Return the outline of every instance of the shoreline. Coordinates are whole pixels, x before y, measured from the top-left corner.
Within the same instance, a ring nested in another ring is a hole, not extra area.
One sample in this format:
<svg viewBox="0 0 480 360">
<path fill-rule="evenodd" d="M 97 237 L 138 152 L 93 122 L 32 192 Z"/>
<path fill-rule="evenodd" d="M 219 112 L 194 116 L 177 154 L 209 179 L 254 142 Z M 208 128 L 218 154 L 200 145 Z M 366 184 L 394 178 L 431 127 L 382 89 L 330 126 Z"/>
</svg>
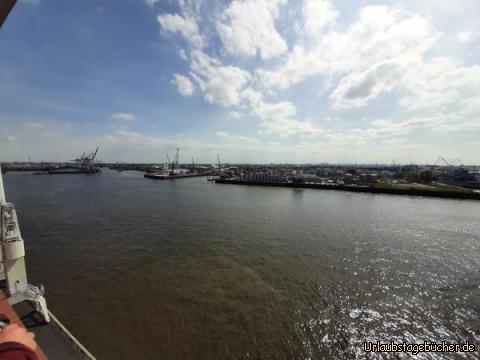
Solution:
<svg viewBox="0 0 480 360">
<path fill-rule="evenodd" d="M 189 174 L 177 175 L 171 176 L 173 175 L 167 175 L 167 176 L 154 173 L 147 173 L 143 175 L 145 176 L 143 177 L 158 180 L 171 180 L 185 178 L 208 176 L 209 175 L 201 174 Z"/>
<path fill-rule="evenodd" d="M 329 185 L 305 183 L 269 183 L 250 181 L 220 179 L 216 179 L 214 183 L 223 184 L 259 186 L 277 187 L 296 188 L 309 189 L 330 190 L 354 192 L 361 193 L 386 194 L 392 195 L 415 196 L 456 199 L 480 200 L 480 193 L 471 192 L 463 192 L 434 190 L 406 189 L 378 188 L 366 186 L 334 185 Z"/>
</svg>

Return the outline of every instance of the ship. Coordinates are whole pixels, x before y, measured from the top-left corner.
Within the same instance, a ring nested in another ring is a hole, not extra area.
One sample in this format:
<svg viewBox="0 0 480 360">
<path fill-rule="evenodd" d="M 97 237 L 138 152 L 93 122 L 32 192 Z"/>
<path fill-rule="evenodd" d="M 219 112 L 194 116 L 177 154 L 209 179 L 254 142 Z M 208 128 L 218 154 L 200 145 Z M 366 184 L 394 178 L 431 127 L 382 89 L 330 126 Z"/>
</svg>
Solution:
<svg viewBox="0 0 480 360">
<path fill-rule="evenodd" d="M 29 284 L 27 276 L 24 241 L 21 234 L 18 218 L 14 205 L 8 202 L 4 190 L 3 177 L 0 164 L 0 330 L 10 324 L 14 324 L 27 329 L 35 334 L 35 339 L 38 345 L 34 351 L 39 360 L 49 359 L 54 360 L 93 360 L 96 358 L 75 337 L 48 308 L 44 287 Z M 17 0 L 0 0 L 0 30 L 5 21 Z"/>
<path fill-rule="evenodd" d="M 76 159 L 72 160 L 73 164 L 68 166 L 55 167 L 43 172 L 38 172 L 34 174 L 51 174 L 49 175 L 58 174 L 96 174 L 101 172 L 100 167 L 96 166 L 95 162 L 98 152 L 99 148 L 97 147 L 95 151 L 90 154 L 86 154 L 85 152 Z"/>
<path fill-rule="evenodd" d="M 160 180 L 169 180 L 183 178 L 197 177 L 201 176 L 205 176 L 205 174 L 194 172 L 190 172 L 190 169 L 179 168 L 179 148 L 177 148 L 175 157 L 173 161 L 170 161 L 169 154 L 164 154 L 166 155 L 167 163 L 164 164 L 163 167 L 155 167 L 147 171 L 144 175 L 145 178 Z"/>
<path fill-rule="evenodd" d="M 39 345 L 35 351 L 39 360 L 51 359 L 74 360 L 80 359 L 94 360 L 95 358 L 58 319 L 47 306 L 44 287 L 29 284 L 27 278 L 24 241 L 21 234 L 17 215 L 14 205 L 6 200 L 3 182 L 3 176 L 0 172 L 0 293 L 0 328 L 14 323 L 33 332 L 36 340 Z"/>
</svg>

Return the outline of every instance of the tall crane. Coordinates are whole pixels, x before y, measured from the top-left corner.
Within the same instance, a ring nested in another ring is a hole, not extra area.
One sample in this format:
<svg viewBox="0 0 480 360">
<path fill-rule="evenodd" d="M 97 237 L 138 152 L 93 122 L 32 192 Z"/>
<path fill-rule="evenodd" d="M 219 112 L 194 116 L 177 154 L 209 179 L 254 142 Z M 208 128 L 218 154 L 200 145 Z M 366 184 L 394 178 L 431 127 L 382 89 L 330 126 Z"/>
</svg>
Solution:
<svg viewBox="0 0 480 360">
<path fill-rule="evenodd" d="M 175 161 L 175 165 L 178 166 L 179 160 L 179 149 L 178 146 L 176 150 Z"/>
<path fill-rule="evenodd" d="M 79 164 L 81 165 L 79 166 L 90 171 L 95 171 L 95 165 L 94 167 L 95 160 L 99 150 L 98 146 L 95 151 L 90 154 L 86 154 L 84 151 L 83 153 L 79 158 L 71 160 Z"/>
<path fill-rule="evenodd" d="M 168 165 L 170 169 L 170 175 L 173 175 L 174 173 L 175 168 L 178 167 L 179 157 L 179 148 L 177 147 L 175 156 L 173 161 L 170 161 L 170 159 L 168 153 L 165 153 L 165 155 L 167 159 Z"/>
<path fill-rule="evenodd" d="M 94 153 L 91 154 L 90 157 L 92 164 L 95 161 L 97 154 L 99 150 L 99 147 L 97 147 Z"/>
<path fill-rule="evenodd" d="M 442 162 L 448 167 L 448 172 L 451 176 L 452 175 L 455 173 L 456 165 L 454 164 L 458 163 L 458 167 L 462 167 L 463 163 L 460 159 L 455 159 L 449 162 L 444 158 L 440 156 L 436 159 L 435 166 L 439 166 L 439 163 Z"/>
<path fill-rule="evenodd" d="M 451 166 L 452 166 L 446 159 L 441 156 L 439 156 L 436 161 L 435 164 L 435 166 L 438 166 L 441 161 L 444 163 L 445 163 L 445 165 L 450 167 Z"/>
<path fill-rule="evenodd" d="M 165 153 L 165 155 L 167 162 L 164 167 L 164 171 L 170 171 L 171 169 L 171 165 L 172 167 L 168 153 Z"/>
</svg>

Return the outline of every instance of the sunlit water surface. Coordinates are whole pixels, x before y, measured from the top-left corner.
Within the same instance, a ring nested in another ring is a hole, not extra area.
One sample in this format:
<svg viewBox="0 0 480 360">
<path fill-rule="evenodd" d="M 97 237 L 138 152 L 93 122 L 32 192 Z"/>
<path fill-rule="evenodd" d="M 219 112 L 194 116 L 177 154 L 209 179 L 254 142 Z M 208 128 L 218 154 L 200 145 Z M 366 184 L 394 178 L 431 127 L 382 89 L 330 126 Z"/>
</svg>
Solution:
<svg viewBox="0 0 480 360">
<path fill-rule="evenodd" d="M 42 176 L 23 173 L 5 174 L 6 195 L 16 205 L 27 249 L 27 264 L 31 283 L 45 284 L 50 308 L 99 359 L 345 359 L 363 356 L 362 341 L 455 342 L 470 341 L 480 346 L 480 202 L 347 193 L 343 192 L 238 186 L 207 183 L 206 178 L 181 179 L 174 181 L 152 181 L 135 172 L 107 172 L 100 175 L 62 175 Z M 424 353 L 417 358 L 434 358 Z"/>
</svg>

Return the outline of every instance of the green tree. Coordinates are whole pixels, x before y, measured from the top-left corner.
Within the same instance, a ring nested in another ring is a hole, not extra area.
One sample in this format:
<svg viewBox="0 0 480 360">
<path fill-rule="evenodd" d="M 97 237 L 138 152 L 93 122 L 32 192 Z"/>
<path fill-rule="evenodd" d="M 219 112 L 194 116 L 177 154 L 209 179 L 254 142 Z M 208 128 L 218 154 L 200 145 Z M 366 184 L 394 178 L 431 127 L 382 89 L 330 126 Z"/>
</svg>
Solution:
<svg viewBox="0 0 480 360">
<path fill-rule="evenodd" d="M 419 172 L 413 170 L 409 170 L 405 175 L 405 179 L 409 182 L 412 183 L 417 182 L 420 180 L 420 176 Z"/>
<path fill-rule="evenodd" d="M 422 182 L 427 183 L 428 183 L 432 182 L 433 178 L 433 174 L 432 171 L 428 170 L 424 171 L 423 170 L 420 174 L 420 178 Z"/>
</svg>

